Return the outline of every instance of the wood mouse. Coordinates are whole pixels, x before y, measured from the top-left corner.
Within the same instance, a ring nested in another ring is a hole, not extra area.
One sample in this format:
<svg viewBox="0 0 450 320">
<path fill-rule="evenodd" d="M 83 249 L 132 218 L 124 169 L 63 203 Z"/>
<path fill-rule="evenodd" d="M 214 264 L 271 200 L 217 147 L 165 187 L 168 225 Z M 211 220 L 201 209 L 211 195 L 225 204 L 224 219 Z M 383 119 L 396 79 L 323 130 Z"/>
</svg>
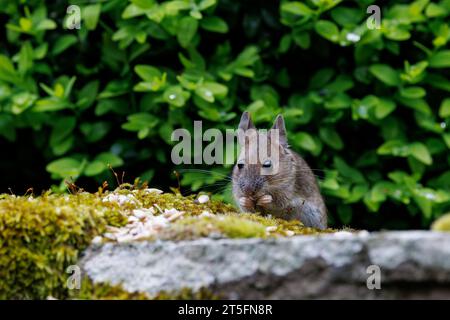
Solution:
<svg viewBox="0 0 450 320">
<path fill-rule="evenodd" d="M 315 177 L 311 169 L 302 157 L 289 148 L 283 115 L 278 115 L 272 128 L 265 132 L 257 131 L 248 112 L 243 112 L 238 129 L 238 134 L 241 151 L 232 172 L 232 189 L 235 200 L 242 212 L 258 212 L 289 220 L 296 219 L 301 221 L 305 226 L 323 229 L 327 229 L 327 215 L 326 208 Z M 258 137 L 257 141 L 266 141 L 265 146 L 270 150 L 275 150 L 279 153 L 276 160 L 269 150 L 266 158 L 259 156 L 252 158 L 257 160 L 250 161 L 251 155 L 259 154 L 262 143 L 250 143 L 251 139 L 247 138 L 252 134 Z M 270 133 L 278 132 L 275 139 Z"/>
</svg>

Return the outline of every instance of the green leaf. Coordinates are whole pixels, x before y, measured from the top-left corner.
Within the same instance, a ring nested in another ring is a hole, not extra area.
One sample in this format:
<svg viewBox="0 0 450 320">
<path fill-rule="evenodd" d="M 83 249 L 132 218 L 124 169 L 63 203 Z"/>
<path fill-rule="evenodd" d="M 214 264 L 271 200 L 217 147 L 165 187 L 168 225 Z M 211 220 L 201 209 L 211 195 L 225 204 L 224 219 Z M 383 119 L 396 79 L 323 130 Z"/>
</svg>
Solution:
<svg viewBox="0 0 450 320">
<path fill-rule="evenodd" d="M 147 137 L 150 133 L 150 128 L 146 127 L 148 128 L 144 128 L 138 131 L 138 137 L 139 139 L 143 139 Z"/>
<path fill-rule="evenodd" d="M 401 80 L 411 84 L 415 84 L 421 81 L 425 76 L 425 71 L 428 66 L 428 62 L 426 61 L 421 61 L 413 65 L 411 65 L 406 60 L 405 65 L 405 70 L 400 76 Z"/>
<path fill-rule="evenodd" d="M 399 75 L 397 71 L 392 68 L 388 65 L 384 64 L 375 64 L 371 66 L 370 66 L 369 70 L 371 74 L 384 83 L 389 86 L 398 86 L 400 82 Z"/>
<path fill-rule="evenodd" d="M 366 193 L 367 193 L 369 188 L 367 184 L 357 184 L 352 188 L 350 196 L 345 200 L 345 202 L 346 204 L 353 203 L 357 202 L 363 198 Z"/>
<path fill-rule="evenodd" d="M 211 90 L 204 86 L 199 86 L 195 89 L 195 93 L 200 97 L 206 101 L 210 103 L 213 103 L 215 100 L 213 92 Z"/>
<path fill-rule="evenodd" d="M 62 117 L 54 124 L 50 137 L 50 146 L 54 147 L 71 134 L 74 129 L 76 125 L 76 118 L 74 117 Z"/>
<path fill-rule="evenodd" d="M 201 10 L 205 10 L 210 7 L 213 6 L 217 3 L 217 0 L 201 0 L 199 4 L 199 9 Z"/>
<path fill-rule="evenodd" d="M 390 155 L 404 157 L 408 156 L 410 153 L 410 149 L 409 147 L 404 141 L 400 140 L 391 140 L 384 143 L 377 149 L 377 153 L 380 155 Z"/>
<path fill-rule="evenodd" d="M 432 159 L 430 154 L 427 148 L 424 144 L 419 142 L 414 142 L 416 143 L 412 143 L 409 147 L 411 156 L 412 156 L 423 163 L 427 165 L 431 165 L 432 163 Z"/>
<path fill-rule="evenodd" d="M 176 107 L 183 107 L 185 104 L 190 95 L 189 92 L 184 91 L 181 86 L 170 86 L 164 91 L 163 96 L 164 100 L 171 105 L 172 105 Z"/>
<path fill-rule="evenodd" d="M 52 49 L 52 55 L 56 56 L 63 52 L 70 47 L 78 42 L 77 36 L 70 34 L 67 35 L 64 35 L 60 37 L 58 37 Z"/>
<path fill-rule="evenodd" d="M 209 81 L 205 82 L 197 88 L 203 88 L 212 93 L 214 97 L 219 98 L 223 98 L 227 95 L 228 91 L 228 87 L 219 83 L 215 82 L 214 82 Z"/>
<path fill-rule="evenodd" d="M 206 101 L 211 103 L 214 102 L 215 98 L 223 98 L 227 95 L 228 91 L 228 87 L 227 87 L 222 84 L 215 82 L 206 82 L 202 84 L 200 84 L 196 87 L 195 92 L 199 97 Z"/>
<path fill-rule="evenodd" d="M 142 112 L 143 113 L 138 113 L 132 114 L 127 117 L 128 122 L 122 125 L 122 128 L 129 131 L 138 131 L 149 128 L 153 128 L 157 125 L 159 121 L 158 118 L 151 114 Z"/>
<path fill-rule="evenodd" d="M 426 91 L 423 88 L 415 86 L 415 87 L 400 88 L 400 95 L 406 98 L 412 99 L 416 99 L 424 97 L 426 95 Z"/>
<path fill-rule="evenodd" d="M 342 149 L 344 145 L 342 140 L 338 133 L 332 128 L 328 127 L 321 127 L 319 131 L 319 135 L 322 140 L 323 141 L 328 145 L 334 149 L 338 150 Z"/>
<path fill-rule="evenodd" d="M 432 211 L 432 202 L 428 199 L 424 197 L 416 196 L 415 195 L 414 199 L 417 204 L 421 210 L 423 215 L 427 218 L 429 219 L 431 217 Z"/>
<path fill-rule="evenodd" d="M 436 17 L 448 15 L 448 12 L 445 7 L 439 5 L 435 3 L 429 3 L 425 11 L 425 15 L 430 18 L 434 18 Z"/>
<path fill-rule="evenodd" d="M 341 93 L 346 91 L 350 89 L 354 86 L 354 82 L 353 81 L 348 75 L 343 74 L 339 75 L 338 75 L 334 81 L 328 84 L 322 88 L 332 93 Z"/>
<path fill-rule="evenodd" d="M 339 184 L 337 180 L 338 176 L 338 172 L 335 170 L 329 170 L 325 172 L 325 176 L 324 180 L 319 180 L 321 187 L 330 190 L 338 190 L 339 188 Z"/>
<path fill-rule="evenodd" d="M 103 163 L 99 161 L 93 161 L 87 165 L 84 171 L 84 174 L 87 176 L 95 176 L 103 172 L 107 168 L 104 163 Z"/>
<path fill-rule="evenodd" d="M 99 86 L 99 80 L 95 80 L 88 83 L 82 88 L 78 94 L 78 98 L 77 107 L 84 110 L 85 109 L 89 108 L 95 101 L 97 97 Z"/>
<path fill-rule="evenodd" d="M 435 68 L 446 68 L 450 67 L 450 50 L 441 50 L 434 54 L 428 59 L 429 65 L 430 67 Z"/>
<path fill-rule="evenodd" d="M 146 10 L 137 5 L 133 3 L 131 3 L 126 7 L 122 13 L 122 18 L 124 19 L 128 19 L 142 15 L 146 14 Z"/>
<path fill-rule="evenodd" d="M 137 74 L 145 81 L 149 81 L 150 82 L 154 80 L 154 78 L 160 78 L 161 76 L 161 72 L 155 67 L 147 65 L 136 65 L 134 69 Z"/>
<path fill-rule="evenodd" d="M 66 109 L 71 107 L 70 103 L 65 100 L 58 98 L 53 97 L 51 98 L 47 98 L 38 100 L 35 104 L 35 105 L 32 109 L 32 111 L 37 112 L 49 112 L 61 110 Z"/>
<path fill-rule="evenodd" d="M 326 109 L 336 110 L 341 109 L 346 109 L 350 107 L 352 103 L 352 101 L 351 97 L 344 93 L 338 93 L 329 100 L 326 101 L 324 105 Z"/>
<path fill-rule="evenodd" d="M 342 158 L 338 157 L 334 157 L 334 158 L 333 162 L 335 167 L 338 171 L 340 176 L 344 177 L 347 180 L 351 182 L 358 183 L 365 183 L 365 179 L 363 175 L 362 175 L 360 171 L 348 165 Z"/>
<path fill-rule="evenodd" d="M 21 75 L 24 75 L 27 71 L 31 69 L 33 65 L 33 49 L 29 41 L 26 41 L 21 47 L 21 49 L 19 53 L 19 57 L 18 70 Z"/>
<path fill-rule="evenodd" d="M 34 49 L 33 54 L 33 59 L 38 60 L 42 59 L 46 56 L 48 48 L 48 43 L 45 42 Z"/>
<path fill-rule="evenodd" d="M 357 99 L 355 99 L 352 105 L 352 115 L 353 119 L 369 119 L 370 114 L 371 116 L 371 111 L 375 108 L 379 102 L 379 100 L 376 96 L 372 95 L 368 95 L 361 100 Z"/>
<path fill-rule="evenodd" d="M 442 118 L 446 118 L 450 117 L 450 98 L 447 98 L 442 101 L 442 102 L 439 109 L 439 116 Z"/>
<path fill-rule="evenodd" d="M 220 33 L 227 33 L 229 29 L 227 24 L 226 21 L 216 16 L 212 16 L 210 17 L 205 17 L 205 18 L 201 20 L 200 25 L 203 29 L 213 32 Z"/>
<path fill-rule="evenodd" d="M 0 80 L 15 84 L 19 81 L 18 75 L 17 74 L 12 63 L 8 57 L 4 55 L 0 55 Z"/>
<path fill-rule="evenodd" d="M 432 86 L 432 87 L 440 89 L 445 91 L 450 92 L 450 81 L 443 76 L 436 74 L 428 74 L 426 80 L 426 82 Z"/>
<path fill-rule="evenodd" d="M 12 105 L 11 112 L 16 115 L 23 113 L 26 110 L 33 106 L 34 103 L 37 98 L 37 96 L 28 92 L 21 92 L 12 96 Z"/>
<path fill-rule="evenodd" d="M 93 4 L 87 6 L 82 9 L 82 13 L 83 19 L 88 30 L 95 30 L 98 22 L 101 10 L 101 4 Z"/>
<path fill-rule="evenodd" d="M 57 25 L 53 20 L 49 19 L 44 19 L 37 24 L 36 29 L 37 30 L 41 31 L 42 30 L 53 30 L 57 28 Z"/>
<path fill-rule="evenodd" d="M 383 98 L 379 98 L 377 104 L 375 108 L 375 117 L 378 119 L 383 119 L 396 109 L 396 105 L 394 101 L 390 99 Z"/>
<path fill-rule="evenodd" d="M 165 13 L 169 15 L 178 15 L 179 13 L 179 11 L 190 9 L 191 7 L 190 3 L 188 1 L 178 0 L 171 0 L 173 1 L 168 1 L 164 2 L 164 5 Z"/>
<path fill-rule="evenodd" d="M 410 39 L 411 35 L 409 31 L 407 26 L 403 25 L 390 24 L 384 28 L 384 33 L 386 37 L 387 38 L 391 40 L 398 41 L 404 41 Z"/>
<path fill-rule="evenodd" d="M 426 115 L 431 115 L 432 113 L 431 109 L 426 100 L 422 99 L 412 99 L 404 98 L 400 96 L 401 97 L 396 97 L 399 102 L 404 105 L 408 107 L 418 111 Z"/>
<path fill-rule="evenodd" d="M 285 34 L 281 39 L 279 44 L 278 51 L 281 53 L 286 53 L 289 49 L 291 45 L 292 39 L 291 35 L 287 34 Z"/>
<path fill-rule="evenodd" d="M 21 17 L 19 20 L 19 24 L 22 31 L 27 32 L 31 31 L 33 24 L 32 20 L 27 18 Z"/>
<path fill-rule="evenodd" d="M 65 139 L 61 140 L 57 143 L 55 145 L 51 146 L 52 148 L 53 153 L 55 156 L 59 156 L 63 155 L 69 151 L 72 147 L 74 143 L 74 136 L 67 136 Z"/>
<path fill-rule="evenodd" d="M 98 161 L 102 163 L 106 166 L 110 165 L 113 167 L 118 167 L 123 165 L 124 163 L 122 159 L 118 156 L 110 152 L 104 152 L 100 154 L 95 158 L 95 161 Z"/>
<path fill-rule="evenodd" d="M 74 84 L 76 80 L 76 76 L 73 76 L 66 82 L 64 87 L 63 90 L 63 98 L 68 98 L 72 90 Z"/>
<path fill-rule="evenodd" d="M 80 130 L 83 134 L 85 139 L 88 143 L 93 143 L 99 141 L 105 137 L 106 135 L 110 130 L 112 126 L 112 124 L 108 122 L 95 122 L 93 123 L 85 122 L 80 125 Z"/>
<path fill-rule="evenodd" d="M 71 178 L 75 179 L 81 175 L 83 167 L 83 163 L 75 158 L 67 157 L 63 158 L 50 162 L 46 167 L 47 171 L 60 177 L 61 178 Z"/>
<path fill-rule="evenodd" d="M 327 39 L 333 42 L 337 42 L 339 39 L 339 30 L 337 26 L 333 22 L 326 20 L 320 20 L 315 23 L 315 29 L 318 34 Z"/>
<path fill-rule="evenodd" d="M 284 2 L 281 6 L 281 11 L 284 12 L 300 16 L 309 16 L 313 14 L 313 10 L 303 3 L 301 2 L 295 1 L 292 1 L 288 2 Z"/>
<path fill-rule="evenodd" d="M 366 193 L 364 198 L 364 202 L 371 211 L 377 211 L 382 203 L 386 201 L 388 195 L 395 194 L 397 191 L 394 184 L 388 181 L 379 181 L 371 188 L 370 192 Z"/>
<path fill-rule="evenodd" d="M 178 41 L 183 48 L 185 48 L 189 46 L 197 31 L 198 25 L 198 20 L 189 16 L 182 18 L 179 25 L 177 33 L 177 37 Z"/>
<path fill-rule="evenodd" d="M 135 91 L 141 92 L 158 91 L 165 87 L 166 83 L 167 75 L 166 73 L 163 73 L 161 77 L 153 77 L 153 79 L 149 81 L 141 82 L 140 82 L 132 88 Z M 142 77 L 145 74 L 141 74 Z"/>
<path fill-rule="evenodd" d="M 335 71 L 331 68 L 323 68 L 325 69 L 321 69 L 314 74 L 310 80 L 309 85 L 310 89 L 317 89 L 321 88 L 329 82 L 333 77 L 335 73 Z"/>
<path fill-rule="evenodd" d="M 310 134 L 304 132 L 300 132 L 296 134 L 295 135 L 294 142 L 295 140 L 295 145 L 303 149 L 308 151 L 313 152 L 316 150 L 317 146 L 315 141 Z"/>
<path fill-rule="evenodd" d="M 307 32 L 301 31 L 303 32 L 294 32 L 293 37 L 294 41 L 297 45 L 303 49 L 308 49 L 310 46 L 310 42 L 311 42 L 310 38 L 310 34 Z"/>
<path fill-rule="evenodd" d="M 450 133 L 447 133 L 442 135 L 444 141 L 447 146 L 447 148 L 449 148 L 450 150 Z"/>
<path fill-rule="evenodd" d="M 339 24 L 343 26 L 346 26 L 351 27 L 357 25 L 361 20 L 362 16 L 362 12 L 360 9 L 343 7 L 337 7 L 331 11 L 331 15 L 334 20 Z"/>
</svg>

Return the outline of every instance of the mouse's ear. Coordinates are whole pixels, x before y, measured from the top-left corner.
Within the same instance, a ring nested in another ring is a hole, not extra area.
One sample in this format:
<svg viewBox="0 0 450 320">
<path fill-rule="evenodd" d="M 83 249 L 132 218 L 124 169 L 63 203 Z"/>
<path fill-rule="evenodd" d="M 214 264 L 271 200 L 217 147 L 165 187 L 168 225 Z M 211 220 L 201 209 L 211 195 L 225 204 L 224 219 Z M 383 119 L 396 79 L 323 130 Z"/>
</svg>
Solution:
<svg viewBox="0 0 450 320">
<path fill-rule="evenodd" d="M 245 143 L 245 137 L 254 137 L 256 132 L 256 129 L 251 119 L 250 115 L 247 111 L 242 114 L 237 133 L 239 143 L 242 147 Z"/>
<path fill-rule="evenodd" d="M 274 129 L 278 130 L 279 139 L 280 143 L 283 147 L 288 147 L 287 136 L 286 132 L 285 123 L 283 116 L 280 113 L 276 118 L 273 125 L 272 130 Z"/>
<path fill-rule="evenodd" d="M 245 132 L 246 131 L 249 129 L 255 129 L 255 127 L 251 119 L 250 113 L 246 111 L 242 114 L 241 119 L 238 128 Z"/>
</svg>

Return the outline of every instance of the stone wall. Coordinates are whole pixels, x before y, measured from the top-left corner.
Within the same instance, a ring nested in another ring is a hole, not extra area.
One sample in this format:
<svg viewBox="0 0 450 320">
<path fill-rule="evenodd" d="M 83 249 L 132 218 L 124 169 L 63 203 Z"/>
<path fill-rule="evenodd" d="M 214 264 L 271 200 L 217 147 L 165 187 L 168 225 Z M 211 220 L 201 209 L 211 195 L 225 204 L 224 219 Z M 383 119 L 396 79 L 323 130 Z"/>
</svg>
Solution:
<svg viewBox="0 0 450 320">
<path fill-rule="evenodd" d="M 450 233 L 417 231 L 368 233 L 364 231 L 359 233 L 339 232 L 334 234 L 315 236 L 297 236 L 289 238 L 265 239 L 201 239 L 193 241 L 171 242 L 164 241 L 96 244 L 91 246 L 85 253 L 81 263 L 86 274 L 95 282 L 121 283 L 126 290 L 146 292 L 153 296 L 162 291 L 173 292 L 188 288 L 194 291 L 204 288 L 216 295 L 229 299 L 384 299 L 407 298 L 450 298 Z M 375 277 L 379 266 L 381 289 L 368 289 L 367 283 L 369 277 L 369 285 L 376 286 Z"/>
</svg>

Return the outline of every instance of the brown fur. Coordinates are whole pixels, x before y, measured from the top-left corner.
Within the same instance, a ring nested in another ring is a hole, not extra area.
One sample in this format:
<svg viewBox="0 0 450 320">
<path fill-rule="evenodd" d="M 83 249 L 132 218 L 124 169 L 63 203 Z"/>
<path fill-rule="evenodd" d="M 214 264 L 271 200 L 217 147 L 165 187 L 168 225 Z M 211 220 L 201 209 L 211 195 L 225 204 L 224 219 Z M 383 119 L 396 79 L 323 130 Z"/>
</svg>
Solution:
<svg viewBox="0 0 450 320">
<path fill-rule="evenodd" d="M 233 195 L 242 212 L 260 212 L 289 220 L 298 219 L 307 226 L 323 229 L 327 228 L 327 219 L 326 208 L 313 172 L 303 158 L 289 148 L 283 118 L 279 114 L 272 129 L 279 129 L 279 141 L 272 141 L 267 133 L 258 132 L 257 136 L 267 134 L 269 146 L 273 146 L 279 150 L 279 169 L 277 173 L 265 175 L 261 175 L 262 170 L 271 170 L 262 168 L 262 164 L 259 160 L 254 164 L 250 164 L 248 160 L 249 154 L 258 152 L 259 148 L 258 144 L 251 147 L 245 142 L 233 171 Z M 249 115 L 246 111 L 242 116 L 240 126 L 241 134 L 254 127 Z M 239 170 L 238 163 L 244 164 Z M 240 141 L 244 142 L 241 135 Z"/>
</svg>

